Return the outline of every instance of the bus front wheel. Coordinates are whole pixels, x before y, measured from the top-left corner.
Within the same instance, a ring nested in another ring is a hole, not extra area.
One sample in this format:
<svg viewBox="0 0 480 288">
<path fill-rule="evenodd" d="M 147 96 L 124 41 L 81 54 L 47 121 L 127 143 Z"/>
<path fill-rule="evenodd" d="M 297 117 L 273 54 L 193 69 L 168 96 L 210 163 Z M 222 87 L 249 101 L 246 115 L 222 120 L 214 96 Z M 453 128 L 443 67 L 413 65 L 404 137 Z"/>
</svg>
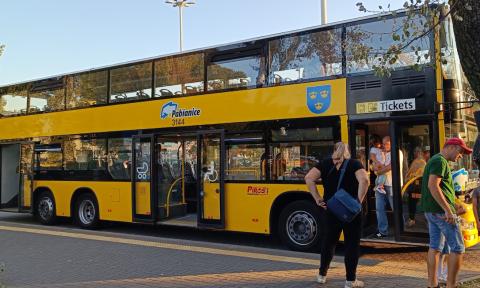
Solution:
<svg viewBox="0 0 480 288">
<path fill-rule="evenodd" d="M 42 224 L 47 225 L 51 225 L 55 224 L 57 219 L 56 216 L 56 211 L 55 202 L 53 197 L 51 193 L 47 192 L 42 192 L 44 193 L 41 193 L 38 199 L 36 207 L 36 214 L 37 218 Z"/>
<path fill-rule="evenodd" d="M 319 251 L 321 240 L 321 222 L 320 208 L 311 201 L 302 200 L 291 202 L 285 207 L 280 214 L 278 228 L 279 235 L 283 243 L 291 249 L 298 251 Z"/>
<path fill-rule="evenodd" d="M 89 194 L 83 194 L 77 199 L 75 207 L 75 220 L 78 225 L 83 228 L 90 229 L 95 228 L 99 226 L 99 213 L 98 204 L 96 199 L 93 195 Z"/>
</svg>

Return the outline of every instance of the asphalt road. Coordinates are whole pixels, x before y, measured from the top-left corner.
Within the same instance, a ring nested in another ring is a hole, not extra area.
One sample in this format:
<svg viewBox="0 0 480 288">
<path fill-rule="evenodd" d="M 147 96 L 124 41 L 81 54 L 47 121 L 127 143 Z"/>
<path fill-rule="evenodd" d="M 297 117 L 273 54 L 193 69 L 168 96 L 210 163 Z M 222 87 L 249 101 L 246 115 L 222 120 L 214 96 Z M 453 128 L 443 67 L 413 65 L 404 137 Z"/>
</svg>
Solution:
<svg viewBox="0 0 480 288">
<path fill-rule="evenodd" d="M 88 283 L 93 283 L 93 287 L 99 286 L 99 282 L 115 279 L 146 279 L 154 277 L 176 277 L 192 275 L 230 274 L 252 271 L 276 271 L 306 269 L 315 269 L 318 261 L 316 254 L 306 254 L 299 258 L 295 252 L 283 250 L 282 246 L 266 236 L 212 231 L 203 231 L 187 228 L 108 223 L 98 230 L 91 231 L 78 228 L 65 220 L 55 226 L 44 226 L 36 222 L 30 215 L 0 212 L 0 262 L 5 263 L 5 272 L 0 273 L 0 282 L 10 287 L 78 287 L 82 287 Z M 309 264 L 304 262 L 305 257 L 311 259 Z M 118 283 L 106 287 L 117 287 Z M 131 283 L 125 287 L 136 287 Z"/>
<path fill-rule="evenodd" d="M 107 223 L 99 230 L 88 230 L 80 229 L 65 219 L 55 226 L 43 226 L 27 214 L 0 212 L 0 262 L 5 263 L 5 271 L 0 273 L 0 282 L 11 287 L 200 287 L 316 287 L 312 278 L 318 268 L 318 254 L 288 251 L 274 238 L 262 235 L 216 231 L 203 231 L 191 228 L 164 226 L 152 226 L 136 224 Z M 362 243 L 361 275 L 370 275 L 369 283 L 377 283 L 375 287 L 385 287 L 382 281 L 396 276 L 396 287 L 413 287 L 423 279 L 426 247 L 409 247 L 394 245 Z M 466 265 L 476 274 L 480 253 L 480 246 L 467 253 Z M 336 271 L 338 285 L 343 279 L 343 250 L 340 244 L 332 267 L 342 267 Z M 404 269 L 409 269 L 411 275 L 405 275 Z M 385 279 L 377 276 L 386 273 Z M 465 277 L 471 277 L 470 271 Z M 396 267 L 400 267 L 399 274 Z"/>
</svg>

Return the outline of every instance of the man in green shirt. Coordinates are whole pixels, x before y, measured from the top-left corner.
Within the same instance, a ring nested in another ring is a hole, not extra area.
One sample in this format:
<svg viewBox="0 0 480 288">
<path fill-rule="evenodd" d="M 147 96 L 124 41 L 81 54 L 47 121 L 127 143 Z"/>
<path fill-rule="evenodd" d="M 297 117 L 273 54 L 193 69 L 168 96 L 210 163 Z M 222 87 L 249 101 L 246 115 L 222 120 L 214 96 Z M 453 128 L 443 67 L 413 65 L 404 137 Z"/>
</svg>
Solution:
<svg viewBox="0 0 480 288">
<path fill-rule="evenodd" d="M 441 152 L 435 155 L 430 159 L 425 167 L 422 181 L 421 200 L 421 206 L 425 212 L 425 216 L 428 222 L 430 245 L 427 258 L 428 279 L 429 287 L 438 287 L 438 279 L 436 274 L 438 267 L 440 253 L 445 245 L 449 246 L 451 253 L 448 259 L 448 265 L 447 288 L 453 288 L 456 284 L 456 280 L 461 264 L 465 249 L 458 216 L 456 215 L 455 204 L 455 195 L 452 176 L 448 161 L 456 161 L 461 158 L 463 154 L 469 154 L 473 151 L 466 146 L 463 140 L 459 138 L 450 138 L 446 142 Z"/>
</svg>

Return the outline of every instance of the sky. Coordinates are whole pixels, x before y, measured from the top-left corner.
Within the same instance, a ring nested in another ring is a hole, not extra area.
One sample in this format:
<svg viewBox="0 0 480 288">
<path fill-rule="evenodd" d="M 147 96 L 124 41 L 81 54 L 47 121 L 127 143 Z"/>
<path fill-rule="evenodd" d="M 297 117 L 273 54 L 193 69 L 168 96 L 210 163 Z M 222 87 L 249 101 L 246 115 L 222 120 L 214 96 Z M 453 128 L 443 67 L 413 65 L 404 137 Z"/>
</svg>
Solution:
<svg viewBox="0 0 480 288">
<path fill-rule="evenodd" d="M 162 0 L 3 0 L 0 6 L 0 44 L 6 45 L 4 53 L 0 58 L 0 86 L 105 66 L 179 52 L 179 21 L 178 8 L 174 8 Z M 320 25 L 321 21 L 320 0 L 195 0 L 196 4 L 185 9 L 183 19 L 184 51 L 223 44 Z M 329 23 L 360 17 L 369 15 L 358 11 L 355 4 L 362 0 L 329 0 L 327 8 Z M 385 7 L 392 2 L 391 8 L 400 8 L 404 1 L 364 0 L 365 7 L 378 10 L 379 4 Z"/>
</svg>

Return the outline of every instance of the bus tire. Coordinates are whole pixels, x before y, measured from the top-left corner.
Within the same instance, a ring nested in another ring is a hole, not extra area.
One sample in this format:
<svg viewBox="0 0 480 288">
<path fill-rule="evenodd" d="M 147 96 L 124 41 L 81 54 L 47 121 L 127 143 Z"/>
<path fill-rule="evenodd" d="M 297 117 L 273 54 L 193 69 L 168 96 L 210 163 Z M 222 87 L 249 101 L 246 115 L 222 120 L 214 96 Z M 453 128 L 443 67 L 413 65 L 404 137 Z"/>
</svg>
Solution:
<svg viewBox="0 0 480 288">
<path fill-rule="evenodd" d="M 35 213 L 37 218 L 42 224 L 47 225 L 53 225 L 57 222 L 56 211 L 56 206 L 55 201 L 53 195 L 49 192 L 46 191 L 41 193 L 36 204 L 36 209 Z"/>
<path fill-rule="evenodd" d="M 322 235 L 321 230 L 321 215 L 320 208 L 311 201 L 304 200 L 300 200 L 289 203 L 281 212 L 279 217 L 278 228 L 279 236 L 282 242 L 291 249 L 297 251 L 318 251 L 320 247 Z"/>
<path fill-rule="evenodd" d="M 97 201 L 95 197 L 91 194 L 81 194 L 78 198 L 75 204 L 74 215 L 75 222 L 82 228 L 89 229 L 93 229 L 98 227 L 100 223 L 99 216 L 99 210 Z"/>
</svg>

